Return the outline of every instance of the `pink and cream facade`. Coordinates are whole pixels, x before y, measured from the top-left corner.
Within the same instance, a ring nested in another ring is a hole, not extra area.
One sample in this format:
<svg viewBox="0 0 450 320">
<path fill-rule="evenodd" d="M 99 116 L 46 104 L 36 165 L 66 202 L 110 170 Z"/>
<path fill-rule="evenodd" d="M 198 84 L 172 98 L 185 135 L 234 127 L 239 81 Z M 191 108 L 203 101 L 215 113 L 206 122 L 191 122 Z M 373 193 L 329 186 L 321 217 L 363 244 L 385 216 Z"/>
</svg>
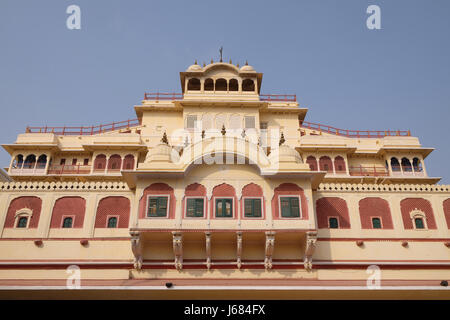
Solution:
<svg viewBox="0 0 450 320">
<path fill-rule="evenodd" d="M 308 109 L 299 106 L 294 95 L 265 95 L 260 93 L 262 75 L 248 65 L 241 67 L 229 63 L 217 62 L 202 66 L 195 64 L 180 74 L 182 90 L 180 94 L 146 94 L 141 104 L 134 107 L 137 119 L 107 125 L 72 128 L 29 127 L 13 144 L 2 145 L 12 158 L 7 173 L 12 182 L 0 182 L 0 292 L 6 297 L 55 293 L 59 297 L 81 297 L 236 298 L 445 297 L 450 297 L 445 280 L 450 280 L 450 186 L 436 184 L 440 179 L 427 175 L 425 159 L 433 149 L 424 147 L 407 131 L 349 131 L 304 121 Z M 68 266 L 80 267 L 81 290 L 67 288 Z"/>
</svg>

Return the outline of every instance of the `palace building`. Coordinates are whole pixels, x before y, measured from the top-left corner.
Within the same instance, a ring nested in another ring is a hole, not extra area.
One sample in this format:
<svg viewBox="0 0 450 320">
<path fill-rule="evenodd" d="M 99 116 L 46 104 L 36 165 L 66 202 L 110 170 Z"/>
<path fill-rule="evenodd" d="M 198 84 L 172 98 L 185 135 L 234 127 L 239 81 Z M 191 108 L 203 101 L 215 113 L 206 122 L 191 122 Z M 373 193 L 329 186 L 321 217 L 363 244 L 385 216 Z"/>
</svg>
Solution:
<svg viewBox="0 0 450 320">
<path fill-rule="evenodd" d="M 434 148 L 423 147 L 410 131 L 387 130 L 377 131 L 345 130 L 305 121 L 308 109 L 299 104 L 295 95 L 260 94 L 263 74 L 256 72 L 252 66 L 213 61 L 202 67 L 196 63 L 180 74 L 181 93 L 146 93 L 142 102 L 134 107 L 136 119 L 104 125 L 81 127 L 28 127 L 14 143 L 2 145 L 12 158 L 0 185 L 0 297 L 5 298 L 151 298 L 155 299 L 232 298 L 262 299 L 327 298 L 449 298 L 450 262 L 450 186 L 437 184 L 441 178 L 428 176 L 425 160 Z"/>
</svg>

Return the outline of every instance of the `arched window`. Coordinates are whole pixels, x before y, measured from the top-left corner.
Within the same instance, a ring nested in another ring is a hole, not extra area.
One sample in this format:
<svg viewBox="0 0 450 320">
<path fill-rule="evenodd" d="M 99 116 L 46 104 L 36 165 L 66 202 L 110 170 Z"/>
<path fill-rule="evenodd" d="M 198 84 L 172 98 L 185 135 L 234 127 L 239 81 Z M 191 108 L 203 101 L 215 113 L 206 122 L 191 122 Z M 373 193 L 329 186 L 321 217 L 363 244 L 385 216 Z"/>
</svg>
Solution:
<svg viewBox="0 0 450 320">
<path fill-rule="evenodd" d="M 13 162 L 12 167 L 13 168 L 21 168 L 23 163 L 23 156 L 24 155 L 20 154 L 16 156 Z"/>
<path fill-rule="evenodd" d="M 330 217 L 329 220 L 329 228 L 331 228 L 335 229 L 339 228 L 339 225 L 338 218 L 334 217 Z"/>
<path fill-rule="evenodd" d="M 201 86 L 200 84 L 200 80 L 196 78 L 190 78 L 188 82 L 188 90 L 197 91 L 199 91 Z"/>
<path fill-rule="evenodd" d="M 382 227 L 381 223 L 381 219 L 378 217 L 373 217 L 372 220 L 372 228 L 375 229 L 381 229 Z"/>
<path fill-rule="evenodd" d="M 397 158 L 393 157 L 392 159 L 391 157 L 391 167 L 393 172 L 397 172 L 401 171 L 400 164 Z"/>
<path fill-rule="evenodd" d="M 423 170 L 421 161 L 417 157 L 413 159 L 413 167 L 415 172 L 422 172 Z"/>
<path fill-rule="evenodd" d="M 410 160 L 408 158 L 404 157 L 405 158 L 402 158 L 401 164 L 403 172 L 412 172 L 412 168 Z"/>
<path fill-rule="evenodd" d="M 417 217 L 415 218 L 414 219 L 415 229 L 424 229 L 425 227 L 424 221 L 422 217 Z"/>
<path fill-rule="evenodd" d="M 102 171 L 105 170 L 106 166 L 106 155 L 102 154 L 98 155 L 97 155 L 94 161 L 94 170 L 98 171 Z"/>
<path fill-rule="evenodd" d="M 72 228 L 73 222 L 73 218 L 71 217 L 67 217 L 63 219 L 62 229 L 63 228 Z"/>
<path fill-rule="evenodd" d="M 27 156 L 24 163 L 23 168 L 29 168 L 27 169 L 34 168 L 36 161 L 36 156 L 33 154 Z"/>
<path fill-rule="evenodd" d="M 205 80 L 204 86 L 204 90 L 207 91 L 214 91 L 214 83 L 213 79 L 209 78 Z"/>
<path fill-rule="evenodd" d="M 345 173 L 346 171 L 346 166 L 344 158 L 340 156 L 337 156 L 334 161 L 334 165 L 336 173 Z"/>
<path fill-rule="evenodd" d="M 121 166 L 122 162 L 120 155 L 115 154 L 111 156 L 108 161 L 108 171 L 120 171 Z"/>
<path fill-rule="evenodd" d="M 238 80 L 234 79 L 231 79 L 229 82 L 229 91 L 238 91 Z"/>
<path fill-rule="evenodd" d="M 28 223 L 28 217 L 27 217 L 21 216 L 23 217 L 19 217 L 17 224 L 17 228 L 26 228 Z"/>
<path fill-rule="evenodd" d="M 322 156 L 319 160 L 319 164 L 321 172 L 322 171 L 333 172 L 333 167 L 331 159 L 327 156 Z"/>
<path fill-rule="evenodd" d="M 126 155 L 123 162 L 123 169 L 126 170 L 133 170 L 134 168 L 135 163 L 134 162 L 134 156 L 130 154 L 128 155 Z"/>
<path fill-rule="evenodd" d="M 217 79 L 215 85 L 215 91 L 227 91 L 227 81 L 225 79 L 221 78 L 219 79 Z"/>
<path fill-rule="evenodd" d="M 317 161 L 315 157 L 313 156 L 308 156 L 306 160 L 306 162 L 309 166 L 311 171 L 316 171 L 318 170 Z"/>
<path fill-rule="evenodd" d="M 47 156 L 43 154 L 44 155 L 40 155 L 37 161 L 37 168 L 41 169 L 45 168 L 47 161 Z"/>
<path fill-rule="evenodd" d="M 117 217 L 111 217 L 108 219 L 108 223 L 107 227 L 110 228 L 117 228 Z"/>
<path fill-rule="evenodd" d="M 242 83 L 242 91 L 254 91 L 255 89 L 255 85 L 253 80 L 249 79 L 244 79 Z"/>
</svg>

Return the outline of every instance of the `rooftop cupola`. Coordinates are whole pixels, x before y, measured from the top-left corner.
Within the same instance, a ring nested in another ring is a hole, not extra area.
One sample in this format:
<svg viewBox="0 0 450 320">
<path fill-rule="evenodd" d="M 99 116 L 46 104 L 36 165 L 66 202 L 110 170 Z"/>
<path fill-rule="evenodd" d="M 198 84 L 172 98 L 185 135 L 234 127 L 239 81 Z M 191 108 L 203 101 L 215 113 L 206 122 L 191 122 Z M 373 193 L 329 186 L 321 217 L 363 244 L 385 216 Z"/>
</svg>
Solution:
<svg viewBox="0 0 450 320">
<path fill-rule="evenodd" d="M 212 98 L 215 96 L 222 98 L 243 99 L 253 98 L 257 99 L 259 95 L 262 81 L 262 73 L 257 73 L 253 67 L 246 62 L 245 65 L 239 68 L 239 64 L 235 65 L 231 62 L 214 62 L 212 59 L 210 64 L 203 64 L 203 67 L 199 65 L 196 60 L 193 65 L 189 66 L 185 72 L 180 72 L 180 77 L 182 90 L 185 99 L 195 99 L 207 96 Z"/>
</svg>

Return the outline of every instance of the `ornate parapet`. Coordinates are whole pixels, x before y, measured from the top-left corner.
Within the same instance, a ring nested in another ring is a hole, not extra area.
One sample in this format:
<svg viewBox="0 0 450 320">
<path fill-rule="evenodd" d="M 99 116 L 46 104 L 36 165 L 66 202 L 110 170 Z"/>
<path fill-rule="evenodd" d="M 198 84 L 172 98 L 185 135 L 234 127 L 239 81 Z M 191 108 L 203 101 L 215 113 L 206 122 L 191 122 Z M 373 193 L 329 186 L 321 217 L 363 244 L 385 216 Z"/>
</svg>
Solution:
<svg viewBox="0 0 450 320">
<path fill-rule="evenodd" d="M 367 184 L 333 183 L 321 183 L 316 191 L 321 192 L 321 191 L 350 192 L 419 192 L 424 193 L 429 192 L 450 193 L 450 185 L 424 184 Z"/>
<path fill-rule="evenodd" d="M 306 234 L 306 242 L 304 260 L 304 266 L 307 271 L 311 271 L 312 267 L 312 257 L 315 250 L 317 238 L 317 231 L 308 231 Z"/>
<path fill-rule="evenodd" d="M 119 181 L 89 181 L 85 182 L 71 181 L 56 182 L 40 181 L 17 181 L 13 182 L 0 182 L 0 192 L 29 191 L 98 191 L 131 191 L 125 182 Z"/>
</svg>

